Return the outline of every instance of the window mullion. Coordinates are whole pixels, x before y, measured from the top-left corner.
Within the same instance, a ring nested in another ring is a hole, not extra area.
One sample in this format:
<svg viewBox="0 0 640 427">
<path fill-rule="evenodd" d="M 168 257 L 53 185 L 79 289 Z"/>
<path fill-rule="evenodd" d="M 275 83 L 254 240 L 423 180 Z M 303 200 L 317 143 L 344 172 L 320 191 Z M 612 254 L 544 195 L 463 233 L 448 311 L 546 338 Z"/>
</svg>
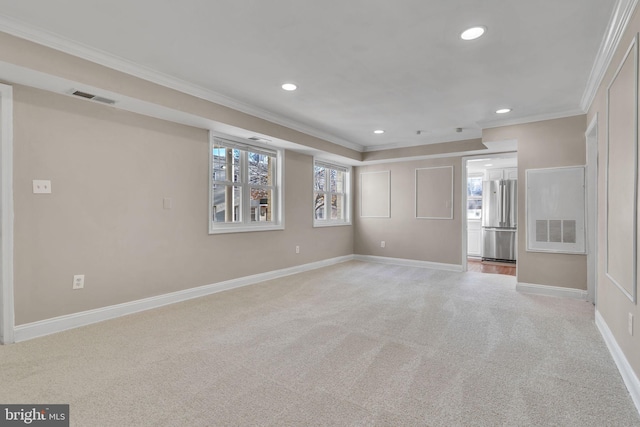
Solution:
<svg viewBox="0 0 640 427">
<path fill-rule="evenodd" d="M 244 149 L 240 151 L 240 176 L 242 187 L 242 200 L 241 207 L 242 223 L 246 224 L 250 223 L 250 189 L 248 181 L 249 172 L 248 171 L 248 152 Z"/>
</svg>

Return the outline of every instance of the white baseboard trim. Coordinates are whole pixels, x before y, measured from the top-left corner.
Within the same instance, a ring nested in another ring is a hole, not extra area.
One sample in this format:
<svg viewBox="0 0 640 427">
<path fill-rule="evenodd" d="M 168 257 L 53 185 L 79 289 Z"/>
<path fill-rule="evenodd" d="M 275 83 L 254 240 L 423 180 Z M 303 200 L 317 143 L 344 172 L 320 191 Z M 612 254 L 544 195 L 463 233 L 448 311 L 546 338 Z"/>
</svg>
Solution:
<svg viewBox="0 0 640 427">
<path fill-rule="evenodd" d="M 595 323 L 603 338 L 617 366 L 625 384 L 638 411 L 640 414 L 640 382 L 633 369 L 619 346 L 612 333 L 601 314 L 596 309 L 595 316 Z"/>
<path fill-rule="evenodd" d="M 355 254 L 353 259 L 368 262 L 411 267 L 427 268 L 450 271 L 461 272 L 463 271 L 462 265 L 439 263 L 424 261 L 377 256 L 365 255 L 359 255 Z"/>
<path fill-rule="evenodd" d="M 352 254 L 311 263 L 230 280 L 139 300 L 86 311 L 21 325 L 15 327 L 14 332 L 15 343 L 87 325 L 131 314 L 220 292 L 240 287 L 251 285 L 265 281 L 287 276 L 349 261 L 354 259 Z"/>
<path fill-rule="evenodd" d="M 548 296 L 577 299 L 586 301 L 588 296 L 587 290 L 583 290 L 568 288 L 546 285 L 534 284 L 518 282 L 515 289 L 519 292 Z"/>
</svg>

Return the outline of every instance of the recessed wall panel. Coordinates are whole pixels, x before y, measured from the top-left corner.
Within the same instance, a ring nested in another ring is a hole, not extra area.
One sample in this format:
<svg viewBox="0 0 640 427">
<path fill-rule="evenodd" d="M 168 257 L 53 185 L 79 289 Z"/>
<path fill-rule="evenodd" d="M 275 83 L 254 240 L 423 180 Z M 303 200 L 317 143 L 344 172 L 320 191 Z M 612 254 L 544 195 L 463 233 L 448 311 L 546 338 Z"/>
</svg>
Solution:
<svg viewBox="0 0 640 427">
<path fill-rule="evenodd" d="M 416 182 L 415 186 L 416 192 L 415 196 L 416 200 L 416 218 L 429 219 L 453 219 L 453 166 L 445 166 L 439 167 L 416 169 Z"/>
<path fill-rule="evenodd" d="M 637 234 L 637 128 L 638 112 L 637 108 L 638 92 L 637 56 L 638 44 L 636 35 L 607 90 L 607 163 L 606 188 L 606 274 L 632 301 L 636 300 L 636 283 L 637 260 L 636 256 Z"/>
</svg>

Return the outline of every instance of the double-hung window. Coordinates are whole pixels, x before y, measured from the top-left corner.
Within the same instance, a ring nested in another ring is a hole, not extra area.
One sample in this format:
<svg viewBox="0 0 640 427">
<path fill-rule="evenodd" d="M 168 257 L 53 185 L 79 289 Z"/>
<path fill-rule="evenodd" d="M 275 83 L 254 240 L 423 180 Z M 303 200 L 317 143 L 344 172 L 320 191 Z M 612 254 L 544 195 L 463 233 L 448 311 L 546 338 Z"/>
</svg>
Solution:
<svg viewBox="0 0 640 427">
<path fill-rule="evenodd" d="M 350 225 L 351 206 L 350 199 L 350 184 L 351 168 L 349 167 L 330 163 L 319 160 L 314 160 L 314 226 Z"/>
<path fill-rule="evenodd" d="M 219 233 L 284 229 L 281 201 L 282 197 L 282 151 L 260 146 L 253 145 L 231 137 L 221 137 L 212 135 L 210 145 L 210 201 L 209 230 L 210 234 Z"/>
</svg>

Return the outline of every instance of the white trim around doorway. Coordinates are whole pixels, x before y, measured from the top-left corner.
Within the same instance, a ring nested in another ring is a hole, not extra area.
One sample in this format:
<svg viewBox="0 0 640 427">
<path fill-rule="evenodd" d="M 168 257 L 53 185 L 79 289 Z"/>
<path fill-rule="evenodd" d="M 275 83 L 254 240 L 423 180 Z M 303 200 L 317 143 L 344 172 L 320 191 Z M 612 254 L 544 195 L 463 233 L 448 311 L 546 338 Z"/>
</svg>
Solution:
<svg viewBox="0 0 640 427">
<path fill-rule="evenodd" d="M 7 344 L 14 342 L 14 298 L 13 275 L 13 230 L 14 216 L 13 193 L 13 90 L 12 86 L 0 84 L 0 208 L 0 319 L 0 343 Z"/>
<path fill-rule="evenodd" d="M 597 230 L 598 226 L 598 152 L 598 113 L 592 119 L 585 133 L 586 147 L 586 185 L 587 231 L 586 235 L 588 275 L 587 280 L 587 300 L 597 306 L 598 250 L 597 240 L 598 236 Z"/>
</svg>

